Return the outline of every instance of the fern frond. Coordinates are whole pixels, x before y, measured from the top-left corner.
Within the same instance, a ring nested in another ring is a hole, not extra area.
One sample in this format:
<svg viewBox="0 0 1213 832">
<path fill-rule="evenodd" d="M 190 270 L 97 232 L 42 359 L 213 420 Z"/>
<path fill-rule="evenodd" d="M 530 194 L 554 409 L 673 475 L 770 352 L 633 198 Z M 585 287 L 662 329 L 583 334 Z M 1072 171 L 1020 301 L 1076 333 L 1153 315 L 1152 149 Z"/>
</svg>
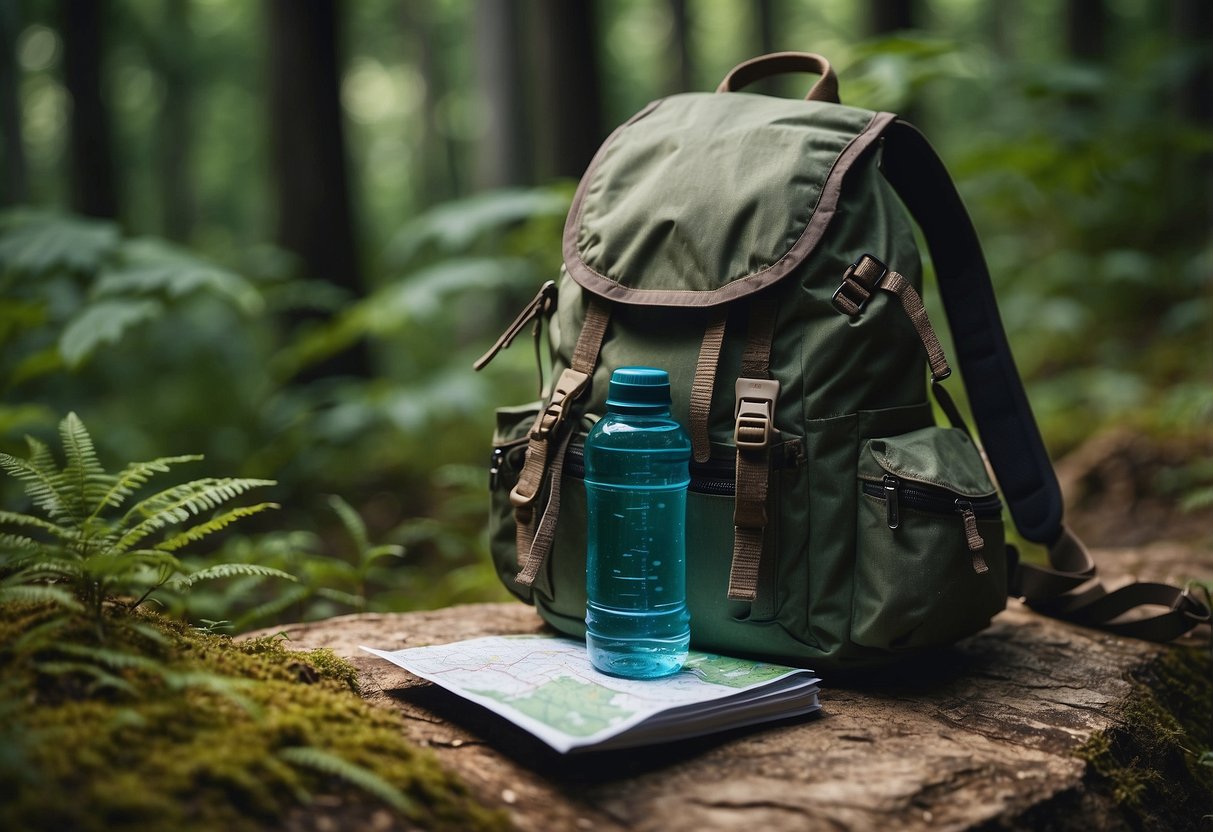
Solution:
<svg viewBox="0 0 1213 832">
<path fill-rule="evenodd" d="M 94 519 L 106 508 L 117 508 L 133 493 L 144 485 L 156 474 L 169 472 L 171 465 L 182 463 L 203 460 L 203 455 L 183 455 L 158 458 L 147 462 L 132 463 L 116 475 L 113 484 L 105 495 L 98 501 L 89 519 Z"/>
<path fill-rule="evenodd" d="M 372 771 L 333 754 L 314 747 L 288 747 L 277 752 L 280 758 L 294 766 L 311 769 L 322 774 L 339 778 L 373 796 L 406 815 L 417 817 L 417 807 L 403 792 Z"/>
<path fill-rule="evenodd" d="M 58 651 L 65 654 L 79 657 L 96 665 L 103 665 L 114 670 L 140 670 L 160 675 L 165 669 L 160 661 L 135 653 L 102 646 L 68 643 L 57 646 Z"/>
<path fill-rule="evenodd" d="M 118 552 L 125 551 L 151 534 L 170 526 L 184 521 L 202 512 L 215 509 L 224 503 L 254 488 L 275 485 L 273 480 L 226 478 L 222 479 L 208 478 L 181 485 L 152 496 L 135 505 L 122 520 L 124 528 L 136 516 L 147 517 L 123 536 L 113 548 Z"/>
<path fill-rule="evenodd" d="M 367 566 L 382 557 L 393 557 L 402 558 L 406 555 L 406 550 L 404 546 L 397 544 L 381 544 L 368 549 L 363 553 L 361 562 L 363 566 Z"/>
<path fill-rule="evenodd" d="M 80 577 L 83 573 L 82 565 L 80 561 L 48 556 L 39 556 L 35 555 L 13 564 L 19 570 L 4 578 L 3 585 L 16 584 L 30 584 L 48 581 L 63 580 L 70 580 Z"/>
<path fill-rule="evenodd" d="M 99 686 L 115 688 L 131 695 L 137 695 L 137 690 L 133 685 L 120 677 L 97 666 L 84 661 L 46 661 L 37 663 L 38 671 L 50 675 L 60 675 L 70 673 L 77 673 L 91 677 Z"/>
<path fill-rule="evenodd" d="M 53 535 L 63 541 L 67 542 L 77 539 L 77 533 L 71 529 L 33 516 L 9 511 L 0 511 L 0 525 L 27 527 L 35 528 Z"/>
<path fill-rule="evenodd" d="M 52 477 L 59 471 L 57 463 L 47 445 L 30 435 L 26 435 L 25 440 L 30 452 L 28 460 L 31 466 L 48 477 Z"/>
<path fill-rule="evenodd" d="M 58 425 L 66 461 L 62 474 L 62 491 L 72 499 L 73 514 L 82 517 L 90 515 L 89 509 L 105 495 L 112 484 L 112 477 L 107 475 L 98 458 L 93 441 L 86 428 L 75 412 L 70 412 Z"/>
<path fill-rule="evenodd" d="M 78 522 L 81 518 L 70 511 L 70 503 L 60 491 L 56 473 L 45 470 L 44 466 L 35 464 L 4 453 L 0 453 L 0 467 L 11 476 L 21 481 L 26 495 L 53 519 L 68 518 Z M 31 446 L 35 440 L 31 440 Z"/>
<path fill-rule="evenodd" d="M 163 541 L 155 546 L 156 549 L 168 552 L 176 551 L 189 544 L 197 541 L 224 528 L 242 518 L 254 515 L 266 510 L 280 508 L 279 503 L 265 502 L 250 506 L 244 506 L 231 509 L 217 516 L 206 522 L 198 524 Z"/>
<path fill-rule="evenodd" d="M 178 690 L 189 688 L 198 688 L 211 691 L 233 702 L 252 716 L 258 717 L 262 711 L 256 702 L 245 696 L 240 691 L 255 684 L 254 680 L 231 677 L 205 671 L 180 671 L 161 667 L 160 676 L 171 689 Z"/>
<path fill-rule="evenodd" d="M 346 501 L 338 495 L 331 495 L 328 499 L 329 504 L 337 515 L 341 523 L 355 546 L 355 551 L 360 555 L 368 548 L 369 542 L 365 522 L 355 509 Z"/>
<path fill-rule="evenodd" d="M 106 583 L 115 578 L 122 578 L 124 582 L 140 580 L 155 581 L 155 574 L 171 575 L 182 570 L 182 566 L 178 559 L 170 553 L 149 549 L 140 549 L 118 554 L 108 554 L 87 559 L 83 562 L 84 572 L 91 578 Z"/>
<path fill-rule="evenodd" d="M 33 584 L 19 584 L 0 587 L 0 604 L 11 603 L 52 603 L 60 607 L 73 612 L 82 612 L 83 608 L 73 594 L 59 587 Z"/>
<path fill-rule="evenodd" d="M 234 563 L 227 563 L 210 566 L 170 582 L 170 587 L 179 590 L 187 589 L 202 581 L 220 579 L 241 576 L 275 577 L 294 582 L 296 578 L 291 574 L 275 568 L 256 564 Z"/>
</svg>

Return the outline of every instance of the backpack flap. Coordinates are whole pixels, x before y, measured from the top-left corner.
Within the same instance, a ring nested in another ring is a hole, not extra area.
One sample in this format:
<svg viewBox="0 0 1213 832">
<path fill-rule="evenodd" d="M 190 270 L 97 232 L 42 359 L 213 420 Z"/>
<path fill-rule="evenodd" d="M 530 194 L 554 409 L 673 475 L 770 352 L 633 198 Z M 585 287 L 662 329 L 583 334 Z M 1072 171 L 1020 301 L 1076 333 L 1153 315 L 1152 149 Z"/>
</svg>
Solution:
<svg viewBox="0 0 1213 832">
<path fill-rule="evenodd" d="M 793 101 L 741 93 L 676 95 L 649 105 L 610 136 L 589 167 L 576 193 L 564 232 L 563 253 L 568 275 L 586 290 L 605 299 L 627 304 L 704 308 L 730 302 L 772 286 L 793 271 L 813 253 L 837 209 L 843 180 L 850 169 L 877 141 L 893 115 L 811 101 Z"/>
</svg>

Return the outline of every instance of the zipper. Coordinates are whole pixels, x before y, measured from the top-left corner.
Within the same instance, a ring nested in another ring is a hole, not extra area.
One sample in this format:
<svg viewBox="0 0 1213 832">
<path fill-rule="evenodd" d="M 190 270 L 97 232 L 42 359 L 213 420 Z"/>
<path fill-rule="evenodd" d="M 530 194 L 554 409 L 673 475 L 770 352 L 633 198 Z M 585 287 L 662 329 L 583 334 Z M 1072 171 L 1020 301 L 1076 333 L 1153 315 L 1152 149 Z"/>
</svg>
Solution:
<svg viewBox="0 0 1213 832">
<path fill-rule="evenodd" d="M 862 480 L 863 493 L 886 502 L 886 519 L 890 530 L 900 526 L 902 509 L 907 508 L 926 513 L 941 515 L 955 514 L 960 516 L 974 571 L 980 574 L 989 570 L 982 554 L 985 545 L 977 527 L 977 519 L 1000 519 L 1002 505 L 997 495 L 969 498 L 945 488 L 918 483 L 907 483 L 893 475 L 887 474 L 879 481 Z"/>
</svg>

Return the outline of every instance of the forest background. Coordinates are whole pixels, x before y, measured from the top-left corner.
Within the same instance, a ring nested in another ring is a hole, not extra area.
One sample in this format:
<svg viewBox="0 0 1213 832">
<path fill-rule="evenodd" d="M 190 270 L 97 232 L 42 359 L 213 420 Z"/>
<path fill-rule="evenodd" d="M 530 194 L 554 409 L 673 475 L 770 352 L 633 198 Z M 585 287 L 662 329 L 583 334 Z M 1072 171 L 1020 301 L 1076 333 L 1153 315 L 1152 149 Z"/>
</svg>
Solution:
<svg viewBox="0 0 1213 832">
<path fill-rule="evenodd" d="M 469 365 L 559 265 L 559 234 L 575 181 L 608 131 L 656 96 L 713 88 L 733 64 L 764 51 L 821 51 L 839 68 L 843 103 L 904 113 L 927 132 L 952 170 L 984 241 L 1013 348 L 1050 451 L 1059 456 L 1108 427 L 1207 444 L 1213 414 L 1213 5 L 1203 0 L 1069 0 L 1005 3 L 974 0 L 403 0 L 91 0 L 2 0 L 0 17 L 0 451 L 23 454 L 25 433 L 48 440 L 69 410 L 83 418 L 107 468 L 172 454 L 205 453 L 179 475 L 274 478 L 268 497 L 283 506 L 228 531 L 218 552 L 183 557 L 195 569 L 214 561 L 261 564 L 296 575 L 296 584 L 248 574 L 160 601 L 193 620 L 231 631 L 358 610 L 415 609 L 503 597 L 485 553 L 486 480 L 493 407 L 534 399 L 535 357 L 520 343 L 479 375 Z M 1213 459 L 1198 454 L 1159 469 L 1149 486 L 1165 499 L 1193 510 L 1213 504 Z M 28 510 L 16 482 L 4 481 L 0 506 Z M 765 90 L 798 97 L 809 79 L 791 76 Z"/>
</svg>

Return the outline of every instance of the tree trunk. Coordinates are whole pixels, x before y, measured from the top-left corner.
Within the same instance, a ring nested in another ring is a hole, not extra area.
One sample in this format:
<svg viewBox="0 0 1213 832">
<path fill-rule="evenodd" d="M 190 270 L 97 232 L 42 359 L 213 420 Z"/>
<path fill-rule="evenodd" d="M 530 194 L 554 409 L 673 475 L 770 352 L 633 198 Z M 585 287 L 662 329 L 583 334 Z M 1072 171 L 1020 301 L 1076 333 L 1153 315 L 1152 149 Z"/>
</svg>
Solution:
<svg viewBox="0 0 1213 832">
<path fill-rule="evenodd" d="M 16 38 L 19 27 L 19 9 L 17 3 L 0 3 L 0 137 L 3 143 L 2 149 L 3 181 L 0 185 L 0 204 L 13 205 L 27 202 L 29 198 L 28 187 L 28 174 L 23 142 L 18 75 L 18 71 L 14 57 Z"/>
<path fill-rule="evenodd" d="M 105 23 L 108 4 L 105 0 L 82 2 L 75 0 L 60 0 L 59 11 L 65 55 L 65 87 L 71 99 L 70 139 L 71 205 L 73 211 L 90 216 L 117 218 L 119 202 L 108 111 L 103 98 L 102 59 Z"/>
<path fill-rule="evenodd" d="M 535 124 L 537 146 L 542 149 L 537 165 L 540 178 L 561 177 L 579 178 L 605 137 L 602 127 L 602 95 L 598 72 L 595 4 L 590 0 L 537 0 L 533 22 L 536 37 L 535 54 L 540 106 Z"/>
<path fill-rule="evenodd" d="M 189 30 L 189 0 L 167 0 L 163 7 L 164 19 L 163 42 L 157 56 L 165 86 L 165 94 L 159 118 L 159 181 L 161 202 L 162 230 L 165 237 L 182 242 L 188 238 L 194 219 L 194 195 L 190 179 L 190 164 L 193 144 L 190 117 L 192 90 L 190 73 L 192 40 Z"/>
<path fill-rule="evenodd" d="M 462 180 L 457 162 L 458 156 L 454 142 L 439 126 L 439 106 L 449 88 L 446 69 L 443 62 L 443 45 L 439 28 L 435 23 L 435 13 L 433 5 L 426 3 L 404 3 L 402 7 L 402 21 L 406 37 L 410 39 L 416 51 L 416 63 L 424 84 L 424 96 L 422 104 L 422 135 L 420 146 L 415 149 L 418 203 L 424 207 L 455 197 L 462 192 Z"/>
<path fill-rule="evenodd" d="M 1065 7 L 1065 29 L 1067 54 L 1078 61 L 1089 62 L 1100 62 L 1106 57 L 1106 8 L 1104 0 L 1067 0 Z"/>
<path fill-rule="evenodd" d="M 1172 26 L 1179 47 L 1194 57 L 1178 92 L 1178 108 L 1182 118 L 1207 135 L 1213 128 L 1213 4 L 1206 0 L 1178 0 L 1171 7 L 1173 18 Z M 1185 224 L 1199 237 L 1193 242 L 1208 243 L 1213 225 L 1213 152 L 1205 150 L 1196 153 L 1190 168 L 1178 177 L 1186 184 L 1185 189 L 1191 191 L 1192 222 Z"/>
<path fill-rule="evenodd" d="M 687 0 L 669 0 L 669 4 L 672 21 L 672 32 L 670 56 L 670 80 L 667 85 L 671 94 L 695 90 L 694 67 L 690 41 L 690 18 Z"/>
<path fill-rule="evenodd" d="M 338 46 L 340 21 L 334 0 L 268 0 L 269 48 L 269 97 L 271 160 L 275 181 L 274 202 L 277 210 L 276 243 L 300 257 L 306 277 L 330 281 L 358 297 L 363 291 L 354 233 L 339 93 L 340 77 Z M 365 375 L 368 367 L 364 347 L 334 357 L 309 372 L 308 377 L 343 374 Z"/>
<path fill-rule="evenodd" d="M 916 24 L 916 10 L 914 0 L 868 0 L 868 26 L 870 34 L 877 36 L 890 34 L 900 31 L 914 28 Z"/>
<path fill-rule="evenodd" d="M 524 74 L 522 62 L 520 5 L 514 0 L 476 0 L 475 29 L 477 83 L 485 100 L 488 122 L 478 150 L 476 181 L 479 187 L 486 188 L 532 184 L 530 142 L 527 127 Z"/>
</svg>

